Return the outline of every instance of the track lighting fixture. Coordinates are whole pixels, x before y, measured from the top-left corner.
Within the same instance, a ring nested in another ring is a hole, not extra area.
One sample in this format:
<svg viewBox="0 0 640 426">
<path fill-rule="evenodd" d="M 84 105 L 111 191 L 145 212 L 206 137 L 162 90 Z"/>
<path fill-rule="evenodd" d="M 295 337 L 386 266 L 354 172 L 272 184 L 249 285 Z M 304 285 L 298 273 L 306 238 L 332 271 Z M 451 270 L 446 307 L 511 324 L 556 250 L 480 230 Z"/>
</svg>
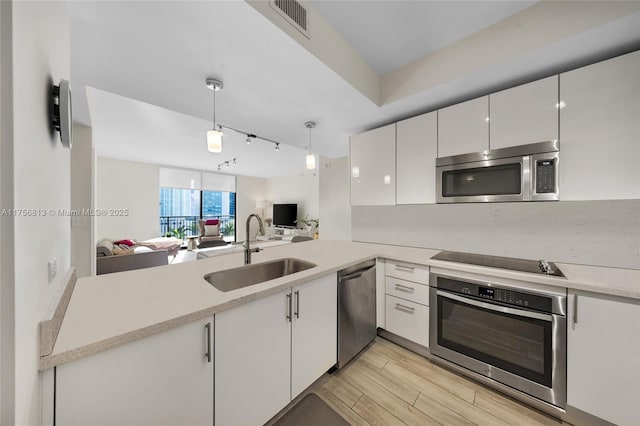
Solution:
<svg viewBox="0 0 640 426">
<path fill-rule="evenodd" d="M 225 167 L 236 166 L 237 164 L 237 158 L 233 158 L 232 160 L 227 160 L 217 165 L 217 170 L 220 171 L 224 165 Z"/>
</svg>

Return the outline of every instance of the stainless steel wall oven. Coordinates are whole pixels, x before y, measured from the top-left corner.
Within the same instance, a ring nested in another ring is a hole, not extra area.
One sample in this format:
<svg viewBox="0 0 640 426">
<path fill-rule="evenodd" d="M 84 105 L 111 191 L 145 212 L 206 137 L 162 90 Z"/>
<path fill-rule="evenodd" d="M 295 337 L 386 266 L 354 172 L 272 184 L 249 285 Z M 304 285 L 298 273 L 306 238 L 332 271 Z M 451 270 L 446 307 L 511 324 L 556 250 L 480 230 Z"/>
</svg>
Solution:
<svg viewBox="0 0 640 426">
<path fill-rule="evenodd" d="M 532 291 L 502 279 L 494 280 L 479 276 L 434 268 L 430 276 L 430 348 L 431 354 L 559 408 L 564 409 L 566 405 L 566 291 L 540 290 Z"/>
</svg>

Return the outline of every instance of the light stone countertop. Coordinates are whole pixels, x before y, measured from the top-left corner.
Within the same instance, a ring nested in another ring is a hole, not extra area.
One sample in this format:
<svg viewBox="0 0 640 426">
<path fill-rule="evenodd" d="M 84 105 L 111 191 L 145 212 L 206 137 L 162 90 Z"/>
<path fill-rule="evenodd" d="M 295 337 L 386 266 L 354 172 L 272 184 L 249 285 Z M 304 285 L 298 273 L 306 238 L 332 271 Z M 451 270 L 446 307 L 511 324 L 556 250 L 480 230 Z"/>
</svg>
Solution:
<svg viewBox="0 0 640 426">
<path fill-rule="evenodd" d="M 316 240 L 299 243 L 273 246 L 252 255 L 253 264 L 288 257 L 298 258 L 315 263 L 316 267 L 294 274 L 229 292 L 221 292 L 204 280 L 203 276 L 212 272 L 243 266 L 243 252 L 238 252 L 197 261 L 78 279 L 66 310 L 52 353 L 41 358 L 40 369 L 45 369 L 187 323 L 326 275 L 368 259 L 376 257 L 536 283 L 626 297 L 640 299 L 640 271 L 557 263 L 567 278 L 551 277 L 535 274 L 440 261 L 429 259 L 440 250 L 342 241 Z"/>
</svg>

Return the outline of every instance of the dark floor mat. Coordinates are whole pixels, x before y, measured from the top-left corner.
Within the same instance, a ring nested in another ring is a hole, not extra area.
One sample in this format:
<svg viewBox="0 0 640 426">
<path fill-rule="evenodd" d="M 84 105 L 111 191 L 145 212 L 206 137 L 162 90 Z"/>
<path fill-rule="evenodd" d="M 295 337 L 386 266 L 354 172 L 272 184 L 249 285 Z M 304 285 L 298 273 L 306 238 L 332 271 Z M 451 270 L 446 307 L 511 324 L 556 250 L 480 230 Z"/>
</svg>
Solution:
<svg viewBox="0 0 640 426">
<path fill-rule="evenodd" d="M 273 425 L 274 426 L 346 426 L 350 425 L 343 418 L 314 393 L 310 393 L 305 396 L 301 400 Z"/>
</svg>

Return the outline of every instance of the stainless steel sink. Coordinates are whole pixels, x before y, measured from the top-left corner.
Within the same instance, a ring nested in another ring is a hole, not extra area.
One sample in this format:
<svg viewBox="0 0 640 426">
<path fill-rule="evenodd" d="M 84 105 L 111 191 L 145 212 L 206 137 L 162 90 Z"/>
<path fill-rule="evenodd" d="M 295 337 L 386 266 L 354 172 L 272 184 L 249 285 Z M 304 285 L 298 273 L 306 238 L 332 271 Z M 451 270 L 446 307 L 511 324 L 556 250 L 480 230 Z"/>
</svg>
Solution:
<svg viewBox="0 0 640 426">
<path fill-rule="evenodd" d="M 203 278 L 220 291 L 226 292 L 242 288 L 274 279 L 306 270 L 317 266 L 316 264 L 302 260 L 293 258 L 286 258 L 263 263 L 254 264 L 232 269 L 225 270 L 208 274 Z"/>
</svg>

